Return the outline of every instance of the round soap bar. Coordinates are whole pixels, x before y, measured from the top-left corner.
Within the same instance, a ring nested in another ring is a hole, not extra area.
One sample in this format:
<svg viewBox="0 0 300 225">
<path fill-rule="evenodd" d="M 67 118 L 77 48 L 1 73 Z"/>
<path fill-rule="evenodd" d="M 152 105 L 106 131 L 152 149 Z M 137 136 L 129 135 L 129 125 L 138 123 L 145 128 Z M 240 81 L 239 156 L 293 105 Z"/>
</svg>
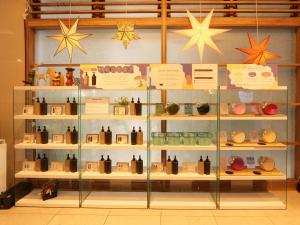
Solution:
<svg viewBox="0 0 300 225">
<path fill-rule="evenodd" d="M 210 111 L 210 107 L 208 103 L 207 103 L 197 106 L 197 110 L 200 115 L 204 115 L 208 113 Z"/>
<path fill-rule="evenodd" d="M 260 114 L 260 103 L 251 103 L 250 108 L 251 112 L 255 115 L 256 115 Z"/>
<path fill-rule="evenodd" d="M 239 144 L 244 142 L 245 140 L 245 133 L 242 131 L 232 131 L 231 134 L 231 139 L 234 143 L 238 143 Z"/>
<path fill-rule="evenodd" d="M 272 130 L 263 130 L 261 136 L 262 141 L 266 143 L 272 143 L 276 141 L 276 133 Z"/>
<path fill-rule="evenodd" d="M 174 115 L 177 114 L 180 108 L 178 104 L 174 103 L 172 103 L 168 105 L 166 109 L 167 111 L 170 115 Z"/>
<path fill-rule="evenodd" d="M 277 105 L 276 105 L 272 103 L 268 104 L 265 104 L 262 108 L 263 113 L 267 115 L 274 115 L 276 114 L 278 109 Z"/>
<path fill-rule="evenodd" d="M 246 110 L 246 105 L 244 103 L 241 103 L 237 104 L 231 104 L 232 109 L 232 113 L 238 115 L 240 115 L 245 114 Z"/>
<path fill-rule="evenodd" d="M 245 168 L 245 164 L 243 159 L 241 157 L 237 156 L 236 157 L 232 157 L 232 160 L 230 165 L 232 170 L 234 170 L 239 171 L 244 169 Z"/>
<path fill-rule="evenodd" d="M 265 171 L 270 171 L 274 170 L 275 166 L 275 163 L 273 159 L 269 157 L 260 157 L 258 161 L 260 168 Z"/>
</svg>

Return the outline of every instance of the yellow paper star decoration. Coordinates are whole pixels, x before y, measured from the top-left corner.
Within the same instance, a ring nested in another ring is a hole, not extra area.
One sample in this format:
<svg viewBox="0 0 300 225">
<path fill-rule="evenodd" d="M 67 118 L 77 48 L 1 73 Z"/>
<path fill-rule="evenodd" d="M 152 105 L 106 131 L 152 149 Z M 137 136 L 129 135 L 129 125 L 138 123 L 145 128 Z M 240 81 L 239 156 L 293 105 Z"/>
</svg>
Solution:
<svg viewBox="0 0 300 225">
<path fill-rule="evenodd" d="M 191 38 L 182 50 L 186 50 L 190 48 L 195 45 L 197 44 L 201 63 L 202 61 L 204 50 L 204 46 L 207 45 L 211 48 L 215 50 L 219 53 L 222 54 L 222 53 L 213 41 L 212 37 L 225 32 L 229 31 L 229 29 L 211 29 L 209 28 L 211 20 L 213 13 L 213 8 L 209 13 L 204 19 L 202 23 L 201 23 L 187 10 L 188 17 L 190 22 L 192 26 L 192 29 L 178 30 L 173 32 L 186 36 Z"/>
<path fill-rule="evenodd" d="M 55 56 L 60 53 L 63 49 L 67 49 L 70 62 L 72 61 L 72 58 L 73 48 L 77 48 L 82 52 L 86 54 L 86 53 L 79 43 L 79 41 L 86 38 L 92 34 L 77 33 L 78 19 L 77 19 L 70 29 L 60 20 L 59 21 L 60 26 L 61 30 L 61 34 L 47 36 L 50 38 L 59 41 L 60 43 L 55 53 Z"/>
<path fill-rule="evenodd" d="M 134 28 L 134 24 L 122 23 L 124 24 L 118 24 L 117 26 L 118 30 L 116 34 L 111 38 L 114 39 L 122 41 L 125 48 L 126 50 L 130 42 L 131 41 L 140 39 L 140 38 L 135 32 Z"/>
<path fill-rule="evenodd" d="M 243 52 L 244 53 L 248 54 L 248 58 L 247 58 L 242 62 L 244 63 L 248 63 L 261 64 L 263 65 L 267 64 L 267 60 L 270 59 L 277 58 L 281 57 L 277 54 L 275 54 L 266 50 L 268 44 L 270 39 L 270 35 L 265 38 L 264 39 L 260 44 L 257 44 L 253 37 L 248 33 L 247 32 L 249 43 L 250 41 L 250 49 L 242 48 L 235 48 L 238 50 Z"/>
</svg>

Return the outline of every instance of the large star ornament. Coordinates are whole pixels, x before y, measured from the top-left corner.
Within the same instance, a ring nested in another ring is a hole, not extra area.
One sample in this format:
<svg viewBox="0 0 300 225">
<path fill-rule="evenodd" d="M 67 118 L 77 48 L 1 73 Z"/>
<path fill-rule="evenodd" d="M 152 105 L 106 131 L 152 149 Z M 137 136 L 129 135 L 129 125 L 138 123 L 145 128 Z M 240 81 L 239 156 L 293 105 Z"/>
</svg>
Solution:
<svg viewBox="0 0 300 225">
<path fill-rule="evenodd" d="M 50 38 L 59 41 L 60 43 L 55 53 L 55 56 L 60 53 L 63 49 L 67 49 L 70 62 L 72 61 L 72 58 L 73 48 L 77 48 L 82 52 L 86 54 L 86 53 L 79 43 L 79 41 L 90 36 L 90 34 L 78 33 L 77 34 L 78 19 L 77 19 L 70 29 L 60 20 L 59 21 L 60 26 L 61 30 L 61 34 L 47 36 Z"/>
<path fill-rule="evenodd" d="M 209 14 L 205 17 L 202 23 L 201 23 L 187 10 L 188 17 L 190 22 L 192 26 L 192 29 L 180 30 L 174 31 L 174 32 L 191 38 L 182 50 L 186 50 L 190 48 L 195 45 L 197 44 L 201 63 L 202 61 L 204 50 L 204 46 L 207 45 L 218 52 L 218 53 L 222 54 L 221 52 L 214 42 L 213 43 L 212 37 L 230 30 L 226 29 L 211 29 L 209 28 L 211 20 L 213 13 L 214 10 L 212 9 Z"/>
<path fill-rule="evenodd" d="M 131 41 L 140 39 L 140 38 L 135 32 L 134 28 L 134 24 L 122 23 L 124 24 L 118 24 L 117 27 L 118 28 L 117 33 L 111 38 L 114 39 L 122 41 L 125 48 L 126 50 L 130 42 Z"/>
<path fill-rule="evenodd" d="M 267 64 L 267 60 L 270 59 L 277 58 L 281 57 L 277 54 L 275 54 L 266 50 L 268 44 L 270 39 L 270 35 L 265 38 L 264 39 L 260 44 L 257 44 L 253 37 L 248 33 L 247 32 L 249 43 L 250 41 L 250 49 L 242 48 L 236 48 L 236 49 L 245 53 L 248 54 L 248 58 L 247 58 L 242 62 L 245 63 L 261 64 L 263 65 Z"/>
</svg>

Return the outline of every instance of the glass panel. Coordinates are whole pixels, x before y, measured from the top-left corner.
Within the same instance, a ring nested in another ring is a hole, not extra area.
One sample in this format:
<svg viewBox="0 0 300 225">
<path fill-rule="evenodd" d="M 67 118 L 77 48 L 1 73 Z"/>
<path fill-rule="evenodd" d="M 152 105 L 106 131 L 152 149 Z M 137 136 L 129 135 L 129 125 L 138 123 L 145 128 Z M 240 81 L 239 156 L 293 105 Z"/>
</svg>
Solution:
<svg viewBox="0 0 300 225">
<path fill-rule="evenodd" d="M 82 207 L 105 208 L 147 208 L 147 169 L 148 165 L 147 148 L 147 139 L 148 133 L 147 120 L 148 102 L 147 91 L 87 89 L 81 89 L 81 175 Z M 139 106 L 136 104 L 138 99 L 142 105 L 141 115 L 134 115 Z M 121 105 L 119 101 L 122 97 L 126 97 L 129 101 L 129 105 Z M 134 103 L 130 104 L 133 97 Z M 132 136 L 133 127 L 135 131 Z"/>
<path fill-rule="evenodd" d="M 15 151 L 15 184 L 18 184 L 16 195 L 16 206 L 53 207 L 79 207 L 79 174 L 77 170 L 79 166 L 79 157 L 78 138 L 76 144 L 76 133 L 78 137 L 79 127 L 78 97 L 78 87 L 70 87 L 64 86 L 60 87 L 46 86 L 39 87 L 35 86 L 14 87 L 14 129 Z M 67 106 L 66 102 L 67 96 L 71 100 L 71 104 Z M 71 158 L 65 162 L 67 153 Z M 67 132 L 68 125 L 72 130 Z M 73 103 L 73 98 L 77 102 Z M 73 143 L 68 143 L 70 139 Z M 40 104 L 36 99 L 39 98 Z M 44 97 L 45 103 L 42 102 Z"/>
<path fill-rule="evenodd" d="M 217 131 L 218 95 L 218 90 L 167 90 L 167 105 L 162 109 L 166 110 L 161 114 L 162 100 L 162 90 L 150 90 L 150 130 L 151 134 L 150 149 L 150 159 L 149 163 L 150 171 L 150 208 L 169 209 L 216 209 L 217 195 L 217 143 L 218 135 Z M 166 125 L 166 132 L 163 131 Z"/>
<path fill-rule="evenodd" d="M 288 95 L 286 87 L 281 87 L 277 90 L 257 90 L 253 91 L 221 90 L 220 99 L 221 106 L 220 117 L 220 209 L 286 209 L 287 148 L 286 144 L 288 131 L 287 122 L 287 99 Z M 222 111 L 222 105 L 228 105 L 229 112 Z"/>
</svg>

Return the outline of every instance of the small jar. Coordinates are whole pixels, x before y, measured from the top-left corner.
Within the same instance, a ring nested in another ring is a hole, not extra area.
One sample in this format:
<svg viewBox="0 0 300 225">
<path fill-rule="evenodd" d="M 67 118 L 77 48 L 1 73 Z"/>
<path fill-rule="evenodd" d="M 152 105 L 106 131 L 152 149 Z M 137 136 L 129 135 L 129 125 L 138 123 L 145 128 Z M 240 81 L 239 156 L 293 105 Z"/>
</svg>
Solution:
<svg viewBox="0 0 300 225">
<path fill-rule="evenodd" d="M 164 113 L 164 107 L 162 103 L 156 103 L 155 106 L 155 113 L 156 115 L 160 115 Z"/>
<path fill-rule="evenodd" d="M 156 132 L 152 132 L 152 144 L 155 145 L 164 145 L 165 143 L 165 133 Z"/>
<path fill-rule="evenodd" d="M 186 145 L 197 145 L 197 133 L 191 132 L 186 132 L 184 133 L 183 134 L 183 144 Z"/>
<path fill-rule="evenodd" d="M 181 133 L 177 132 L 170 132 L 168 133 L 167 134 L 167 144 L 170 145 L 181 145 Z"/>
<path fill-rule="evenodd" d="M 198 145 L 205 146 L 211 145 L 212 143 L 212 134 L 208 132 L 198 132 L 197 137 Z"/>
</svg>

